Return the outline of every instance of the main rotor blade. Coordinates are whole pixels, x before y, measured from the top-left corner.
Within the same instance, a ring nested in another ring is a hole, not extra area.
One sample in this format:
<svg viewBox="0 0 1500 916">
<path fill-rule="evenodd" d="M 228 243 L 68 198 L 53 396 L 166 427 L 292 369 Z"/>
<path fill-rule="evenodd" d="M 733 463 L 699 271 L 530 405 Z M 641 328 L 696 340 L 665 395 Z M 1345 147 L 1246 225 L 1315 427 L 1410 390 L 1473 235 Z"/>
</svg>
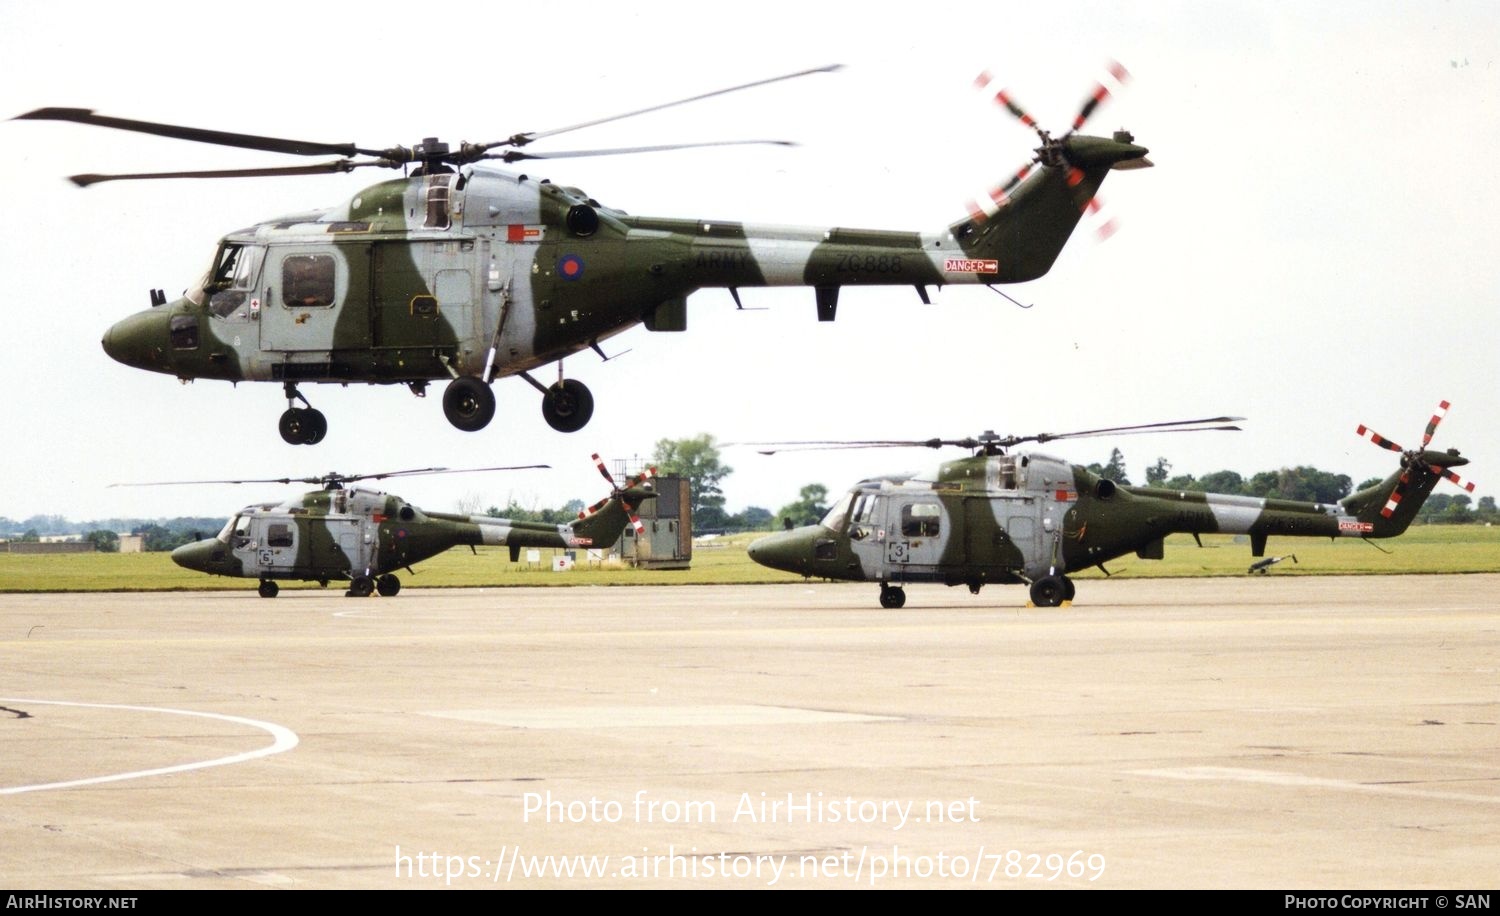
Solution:
<svg viewBox="0 0 1500 916">
<path fill-rule="evenodd" d="M 394 477 L 445 474 L 471 473 L 497 471 L 507 471 L 531 469 L 548 469 L 552 466 L 546 464 L 535 464 L 520 466 L 505 466 L 459 469 L 438 468 L 418 469 L 342 477 L 338 479 L 345 481 L 351 481 L 368 479 L 379 480 Z"/>
<path fill-rule="evenodd" d="M 1017 440 L 1014 444 L 1033 438 L 1039 443 L 1063 439 L 1078 438 L 1103 435 L 1114 435 L 1125 436 L 1129 435 L 1186 432 L 1219 431 L 1242 431 L 1241 427 L 1233 425 L 1219 425 L 1217 426 L 1195 426 L 1154 429 L 1147 428 L 1139 429 L 1125 428 L 1114 432 L 1103 431 L 1057 434 L 1043 434 L 1039 437 L 1026 437 Z"/>
<path fill-rule="evenodd" d="M 423 475 L 551 468 L 546 464 L 460 469 L 436 467 L 357 475 L 342 475 L 335 473 L 298 478 L 292 477 L 253 479 L 198 480 L 186 481 L 168 481 L 137 483 L 110 483 L 109 488 L 152 486 L 274 483 L 281 484 L 301 483 L 308 484 L 325 484 L 331 481 L 346 482 L 369 479 L 379 480 L 394 477 Z"/>
<path fill-rule="evenodd" d="M 327 478 L 323 477 L 293 478 L 288 477 L 280 478 L 204 480 L 113 483 L 107 486 L 111 488 L 124 487 L 173 486 L 180 485 L 259 484 L 321 483 Z"/>
<path fill-rule="evenodd" d="M 372 166 L 395 168 L 398 164 L 384 160 L 369 162 L 356 162 L 344 159 L 314 165 L 291 167 L 275 167 L 244 169 L 115 174 L 83 174 L 70 176 L 69 180 L 79 187 L 85 188 L 95 184 L 111 181 L 198 178 L 267 177 L 274 176 L 324 174 L 347 172 L 359 167 Z"/>
<path fill-rule="evenodd" d="M 818 73 L 833 72 L 842 69 L 843 64 L 834 64 L 759 80 L 709 92 L 624 113 L 600 118 L 550 130 L 535 132 L 524 132 L 516 134 L 506 140 L 485 145 L 485 149 L 506 145 L 520 147 L 542 138 L 621 120 L 743 90 L 780 82 Z"/>
<path fill-rule="evenodd" d="M 921 447 L 937 449 L 943 446 L 976 447 L 981 444 L 978 440 L 972 439 L 953 440 L 930 439 L 926 440 L 813 440 L 778 442 L 735 442 L 723 443 L 724 447 L 756 447 L 760 454 L 773 455 L 783 451 L 850 450 L 872 448 L 914 448 Z"/>
<path fill-rule="evenodd" d="M 1222 424 L 1243 421 L 1244 417 L 1223 416 L 1219 417 L 1135 425 L 1070 432 L 1057 434 L 1043 433 L 1032 436 L 1012 437 L 1002 441 L 1003 444 L 1016 444 L 1026 441 L 1034 441 L 1041 443 L 1066 438 L 1074 438 L 1110 434 L 1126 434 L 1149 431 L 1200 431 L 1179 428 L 1207 424 Z M 1227 426 L 1205 427 L 1210 430 L 1239 430 L 1239 427 Z"/>
<path fill-rule="evenodd" d="M 781 140 L 738 140 L 656 145 L 624 148 L 609 148 L 590 150 L 561 151 L 538 153 L 531 153 L 515 150 L 482 156 L 481 159 L 496 159 L 511 163 L 523 160 L 577 158 L 658 152 L 710 147 L 745 145 L 763 145 L 796 146 L 796 142 Z"/>
<path fill-rule="evenodd" d="M 40 120 L 63 121 L 217 145 L 297 155 L 334 155 L 349 156 L 358 155 L 383 156 L 383 151 L 362 149 L 351 143 L 336 144 L 252 135 L 104 116 L 87 109 L 51 107 L 39 109 L 17 116 L 11 120 Z"/>
</svg>

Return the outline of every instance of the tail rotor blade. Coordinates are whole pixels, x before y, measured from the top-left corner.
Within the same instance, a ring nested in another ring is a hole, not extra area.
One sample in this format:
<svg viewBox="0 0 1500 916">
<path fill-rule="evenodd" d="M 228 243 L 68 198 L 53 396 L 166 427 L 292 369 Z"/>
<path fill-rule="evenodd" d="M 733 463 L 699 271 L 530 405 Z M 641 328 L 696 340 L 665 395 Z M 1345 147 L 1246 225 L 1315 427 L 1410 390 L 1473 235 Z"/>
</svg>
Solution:
<svg viewBox="0 0 1500 916">
<path fill-rule="evenodd" d="M 603 477 L 612 489 L 617 489 L 617 484 L 613 477 L 607 469 L 601 457 L 598 453 L 594 453 L 592 456 L 597 468 Z"/>
<path fill-rule="evenodd" d="M 1405 450 L 1398 444 L 1381 436 L 1373 430 L 1362 424 L 1357 427 L 1357 435 L 1366 438 L 1374 444 L 1385 449 L 1396 452 L 1401 452 Z"/>
<path fill-rule="evenodd" d="M 1039 124 L 1013 98 L 1007 89 L 1002 88 L 994 96 L 994 101 L 1006 109 L 1023 124 L 1035 131 L 1040 132 Z M 992 81 L 992 75 L 987 70 L 980 73 L 975 79 L 974 83 L 976 90 L 985 91 Z"/>
<path fill-rule="evenodd" d="M 1101 80 L 1095 87 L 1083 104 L 1073 122 L 1069 134 L 1078 131 L 1097 109 L 1102 104 L 1110 98 L 1111 92 Z M 1130 74 L 1124 67 L 1117 62 L 1111 61 L 1107 66 L 1107 70 L 1117 83 L 1122 85 L 1128 81 Z"/>
<path fill-rule="evenodd" d="M 1462 488 L 1467 492 L 1472 493 L 1476 490 L 1476 485 L 1472 482 L 1467 481 L 1463 479 L 1458 475 L 1450 470 L 1434 465 L 1432 467 L 1433 472 L 1457 485 Z"/>
<path fill-rule="evenodd" d="M 1386 518 L 1392 517 L 1405 494 L 1410 478 L 1409 473 L 1403 473 L 1399 479 L 1396 486 L 1388 498 L 1380 514 Z"/>
<path fill-rule="evenodd" d="M 1425 430 L 1422 445 L 1425 450 L 1431 441 L 1438 426 L 1445 416 L 1450 404 L 1447 400 L 1443 400 L 1430 420 Z"/>
</svg>

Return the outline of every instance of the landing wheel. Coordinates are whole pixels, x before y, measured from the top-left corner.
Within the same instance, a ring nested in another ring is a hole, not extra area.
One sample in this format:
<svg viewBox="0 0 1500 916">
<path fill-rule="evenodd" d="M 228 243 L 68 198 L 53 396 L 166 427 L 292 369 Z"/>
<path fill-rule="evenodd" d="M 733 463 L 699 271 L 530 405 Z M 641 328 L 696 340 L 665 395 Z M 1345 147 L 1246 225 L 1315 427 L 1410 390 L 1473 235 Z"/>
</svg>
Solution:
<svg viewBox="0 0 1500 916">
<path fill-rule="evenodd" d="M 275 581 L 269 580 L 263 580 L 259 583 L 258 592 L 261 598 L 272 598 L 276 597 L 279 591 L 279 587 Z"/>
<path fill-rule="evenodd" d="M 1031 583 L 1030 590 L 1031 602 L 1038 607 L 1057 607 L 1067 598 L 1068 590 L 1068 585 L 1066 577 L 1051 575 L 1038 578 Z"/>
<path fill-rule="evenodd" d="M 898 609 L 904 606 L 906 598 L 904 591 L 901 587 L 893 587 L 882 584 L 880 596 L 880 603 L 883 608 L 890 609 Z"/>
<path fill-rule="evenodd" d="M 386 574 L 380 576 L 376 581 L 376 589 L 381 597 L 393 597 L 400 591 L 401 585 L 399 579 L 394 575 Z"/>
<path fill-rule="evenodd" d="M 1076 584 L 1069 578 L 1063 575 L 1062 580 L 1064 584 L 1064 595 L 1063 597 L 1065 601 L 1073 601 L 1076 591 Z"/>
<path fill-rule="evenodd" d="M 491 388 L 477 377 L 463 376 L 452 380 L 444 391 L 443 400 L 444 413 L 451 424 L 458 429 L 471 432 L 484 428 L 493 418 L 495 411 L 495 400 Z"/>
<path fill-rule="evenodd" d="M 593 412 L 594 404 L 591 392 L 583 383 L 575 379 L 564 379 L 549 387 L 544 394 L 542 409 L 544 420 L 554 429 L 561 432 L 575 432 L 581 430 L 589 421 Z"/>
<path fill-rule="evenodd" d="M 368 597 L 375 590 L 375 582 L 368 576 L 357 576 L 352 580 L 346 596 L 351 597 Z"/>
<path fill-rule="evenodd" d="M 320 442 L 325 436 L 328 428 L 326 418 L 320 411 L 310 408 L 290 408 L 281 415 L 279 422 L 279 429 L 281 436 L 287 443 L 296 445 L 303 444 L 311 445 Z"/>
</svg>

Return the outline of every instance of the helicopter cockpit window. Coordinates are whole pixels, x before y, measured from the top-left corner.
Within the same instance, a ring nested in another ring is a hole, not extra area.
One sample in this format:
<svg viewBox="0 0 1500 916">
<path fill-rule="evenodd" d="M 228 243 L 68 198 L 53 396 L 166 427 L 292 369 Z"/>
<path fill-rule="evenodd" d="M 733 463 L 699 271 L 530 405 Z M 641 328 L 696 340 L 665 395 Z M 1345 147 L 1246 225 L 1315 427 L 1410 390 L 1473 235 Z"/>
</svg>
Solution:
<svg viewBox="0 0 1500 916">
<path fill-rule="evenodd" d="M 826 514 L 820 523 L 824 527 L 835 532 L 842 531 L 852 502 L 856 494 L 851 492 L 845 494 Z"/>
<path fill-rule="evenodd" d="M 871 498 L 869 494 L 860 493 L 855 501 L 851 519 L 856 524 L 865 520 L 866 515 Z"/>
<path fill-rule="evenodd" d="M 236 524 L 240 518 L 236 516 L 229 519 L 215 537 L 217 541 L 228 544 L 235 530 Z"/>
<path fill-rule="evenodd" d="M 229 534 L 229 541 L 234 549 L 253 548 L 254 544 L 249 534 L 250 522 L 248 518 L 242 515 L 237 515 L 231 519 L 226 529 Z M 224 537 L 223 532 L 220 539 Z"/>
<path fill-rule="evenodd" d="M 267 526 L 267 546 L 273 548 L 289 548 L 293 546 L 293 537 L 290 524 L 273 523 Z"/>
<path fill-rule="evenodd" d="M 903 537 L 934 537 L 940 534 L 941 507 L 935 503 L 916 503 L 903 506 L 901 516 L 901 529 Z"/>
<path fill-rule="evenodd" d="M 283 303 L 287 308 L 332 306 L 335 298 L 335 266 L 333 257 L 328 255 L 295 255 L 286 257 L 282 263 Z"/>
<path fill-rule="evenodd" d="M 234 245 L 226 243 L 212 273 L 213 278 L 209 286 L 211 293 L 209 304 L 209 312 L 218 318 L 239 317 L 248 317 L 246 306 L 253 294 L 264 255 L 264 247 Z"/>
</svg>

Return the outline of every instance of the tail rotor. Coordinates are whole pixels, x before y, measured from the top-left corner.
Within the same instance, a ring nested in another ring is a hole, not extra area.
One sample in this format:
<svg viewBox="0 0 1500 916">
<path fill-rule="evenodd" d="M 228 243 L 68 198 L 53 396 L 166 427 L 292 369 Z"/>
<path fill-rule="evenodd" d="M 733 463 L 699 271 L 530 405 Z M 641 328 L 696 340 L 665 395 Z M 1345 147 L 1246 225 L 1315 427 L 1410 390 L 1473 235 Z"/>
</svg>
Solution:
<svg viewBox="0 0 1500 916">
<path fill-rule="evenodd" d="M 1401 454 L 1402 473 L 1380 512 L 1383 517 L 1390 518 L 1395 512 L 1410 487 L 1413 472 L 1425 468 L 1435 475 L 1446 479 L 1470 493 L 1475 491 L 1475 484 L 1465 480 L 1451 470 L 1424 457 L 1437 429 L 1450 407 L 1450 403 L 1443 399 L 1424 430 L 1421 448 L 1408 450 L 1362 424 L 1357 427 L 1357 434 L 1381 448 Z M 1456 456 L 1457 452 L 1449 452 Z"/>
<path fill-rule="evenodd" d="M 628 495 L 629 491 L 650 483 L 657 473 L 655 467 L 649 467 L 640 473 L 627 478 L 625 486 L 621 488 L 607 468 L 600 455 L 595 453 L 592 457 L 599 472 L 611 488 L 611 494 L 578 514 L 580 521 L 588 518 L 603 508 L 613 499 L 619 499 L 632 527 L 638 535 L 644 533 L 644 526 L 637 514 L 639 502 L 631 500 Z"/>
<path fill-rule="evenodd" d="M 991 188 L 986 194 L 969 202 L 966 209 L 974 223 L 982 223 L 991 217 L 1009 202 L 1011 194 L 1038 164 L 1044 167 L 1066 167 L 1068 186 L 1077 189 L 1074 200 L 1082 214 L 1094 214 L 1100 211 L 1102 202 L 1083 186 L 1085 174 L 1070 158 L 1068 142 L 1113 93 L 1102 78 L 1086 98 L 1065 134 L 1055 138 L 1046 130 L 1017 102 L 1008 89 L 1002 88 L 993 95 L 994 101 L 1025 126 L 1036 132 L 1042 144 L 1034 150 L 1034 157 L 1019 169 L 1004 183 Z M 1119 63 L 1111 61 L 1106 66 L 1108 77 L 1118 87 L 1129 81 L 1130 73 Z M 1096 230 L 1096 237 L 1102 242 L 1118 230 L 1117 220 L 1105 217 Z M 987 69 L 974 80 L 975 89 L 987 92 L 994 79 Z M 1126 143 L 1134 141 L 1127 134 L 1115 138 Z M 1128 163 L 1120 163 L 1119 167 L 1128 167 Z M 1136 161 L 1149 165 L 1145 159 Z"/>
</svg>

